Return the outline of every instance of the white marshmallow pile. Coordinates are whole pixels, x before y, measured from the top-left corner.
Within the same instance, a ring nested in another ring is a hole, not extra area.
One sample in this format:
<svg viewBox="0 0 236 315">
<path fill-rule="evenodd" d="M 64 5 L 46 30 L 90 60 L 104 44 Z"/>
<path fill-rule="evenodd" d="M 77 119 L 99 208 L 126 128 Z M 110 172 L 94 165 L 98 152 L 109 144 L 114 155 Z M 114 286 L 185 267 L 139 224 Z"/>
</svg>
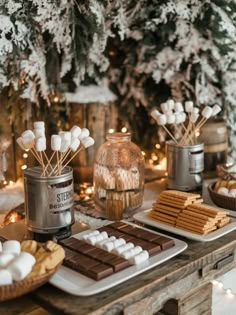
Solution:
<svg viewBox="0 0 236 315">
<path fill-rule="evenodd" d="M 31 272 L 32 268 L 36 261 L 34 256 L 26 252 L 21 251 L 21 247 L 20 243 L 16 240 L 11 240 L 0 243 L 0 286 L 12 284 L 14 281 L 18 281 L 22 280 Z"/>
<path fill-rule="evenodd" d="M 103 231 L 102 233 L 97 230 L 89 230 L 82 234 L 79 239 L 84 241 L 94 246 L 102 249 L 106 251 L 122 257 L 128 260 L 132 265 L 137 265 L 149 259 L 149 253 L 145 250 L 143 250 L 141 246 L 136 246 L 130 242 L 127 243 L 123 238 L 117 238 L 114 236 L 108 236 L 107 232 Z"/>
<path fill-rule="evenodd" d="M 217 193 L 218 193 L 225 196 L 230 197 L 232 197 L 236 198 L 236 190 L 235 188 L 229 189 L 225 187 L 219 187 L 218 191 L 217 189 Z"/>
<path fill-rule="evenodd" d="M 75 156 L 83 149 L 87 149 L 95 143 L 94 139 L 90 135 L 90 131 L 86 128 L 81 128 L 77 126 L 73 126 L 70 131 L 62 131 L 57 135 L 55 134 L 51 136 L 51 142 L 50 140 L 51 149 L 53 152 L 50 158 L 46 155 L 47 143 L 45 132 L 45 123 L 42 121 L 37 121 L 33 123 L 34 129 L 24 131 L 21 135 L 16 141 L 22 150 L 30 151 L 38 161 L 42 168 L 42 176 L 56 176 L 61 174 L 63 170 Z M 68 159 L 70 153 L 73 153 L 72 157 Z"/>
<path fill-rule="evenodd" d="M 192 145 L 197 143 L 196 134 L 209 118 L 214 117 L 218 114 L 221 110 L 220 106 L 216 104 L 213 107 L 205 106 L 203 110 L 199 114 L 199 108 L 194 106 L 193 101 L 185 101 L 184 106 L 179 102 L 175 102 L 171 99 L 166 102 L 161 104 L 162 113 L 156 109 L 152 110 L 150 114 L 156 121 L 158 125 L 163 127 L 175 143 L 177 145 Z M 166 126 L 167 124 L 170 128 L 172 124 L 179 135 L 176 138 L 174 135 Z"/>
</svg>

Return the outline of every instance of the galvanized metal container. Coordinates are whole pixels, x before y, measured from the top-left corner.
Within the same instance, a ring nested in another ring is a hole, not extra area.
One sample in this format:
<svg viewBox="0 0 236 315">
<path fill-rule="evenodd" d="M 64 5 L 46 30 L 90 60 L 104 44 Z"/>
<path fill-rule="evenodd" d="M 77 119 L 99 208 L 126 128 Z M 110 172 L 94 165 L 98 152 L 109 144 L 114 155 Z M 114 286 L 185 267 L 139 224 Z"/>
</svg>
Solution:
<svg viewBox="0 0 236 315">
<path fill-rule="evenodd" d="M 202 188 L 203 175 L 204 165 L 204 144 L 202 143 L 193 145 L 183 146 L 179 146 L 171 141 L 166 143 L 167 169 L 167 187 L 170 189 L 174 189 L 184 191 L 191 191 L 198 190 Z"/>
<path fill-rule="evenodd" d="M 29 230 L 41 234 L 55 234 L 62 229 L 66 227 L 71 226 L 74 222 L 73 197 L 74 189 L 72 168 L 66 167 L 60 176 L 42 177 L 42 167 L 33 167 L 24 171 L 25 208 L 26 214 L 26 223 Z"/>
</svg>

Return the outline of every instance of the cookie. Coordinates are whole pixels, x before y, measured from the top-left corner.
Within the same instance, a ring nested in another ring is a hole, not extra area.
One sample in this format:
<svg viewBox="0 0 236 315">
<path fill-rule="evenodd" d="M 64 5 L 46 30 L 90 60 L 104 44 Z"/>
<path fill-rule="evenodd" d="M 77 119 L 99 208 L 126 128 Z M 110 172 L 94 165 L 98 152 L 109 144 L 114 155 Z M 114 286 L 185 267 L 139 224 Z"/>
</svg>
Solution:
<svg viewBox="0 0 236 315">
<path fill-rule="evenodd" d="M 38 245 L 36 241 L 34 240 L 24 240 L 21 244 L 21 251 L 27 252 L 31 254 L 31 255 L 35 255 L 35 254 L 37 250 Z"/>
</svg>

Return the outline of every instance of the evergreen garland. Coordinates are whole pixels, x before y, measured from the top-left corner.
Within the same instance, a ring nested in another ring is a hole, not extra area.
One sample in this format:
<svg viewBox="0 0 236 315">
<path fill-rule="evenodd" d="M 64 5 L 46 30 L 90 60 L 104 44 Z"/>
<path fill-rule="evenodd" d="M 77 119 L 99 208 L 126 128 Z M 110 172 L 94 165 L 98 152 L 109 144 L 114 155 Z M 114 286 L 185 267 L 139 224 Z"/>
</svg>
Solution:
<svg viewBox="0 0 236 315">
<path fill-rule="evenodd" d="M 27 88 L 23 93 L 24 98 L 28 94 L 35 101 L 40 97 L 50 104 L 48 96 L 52 85 L 58 87 L 66 83 L 68 88 L 91 82 L 99 84 L 103 77 L 109 78 L 110 85 L 119 98 L 118 106 L 127 119 L 138 142 L 142 141 L 149 147 L 156 138 L 156 127 L 149 114 L 151 108 L 158 105 L 169 97 L 182 101 L 192 98 L 198 106 L 218 104 L 223 107 L 223 115 L 227 116 L 230 131 L 231 147 L 236 147 L 234 122 L 236 118 L 235 110 L 236 102 L 236 57 L 234 53 L 236 48 L 236 2 L 232 0 L 167 0 L 142 0 L 138 1 L 130 0 L 73 0 L 10 0 L 0 2 L 0 87 L 12 85 L 17 91 L 21 88 L 22 80 L 27 83 Z"/>
</svg>

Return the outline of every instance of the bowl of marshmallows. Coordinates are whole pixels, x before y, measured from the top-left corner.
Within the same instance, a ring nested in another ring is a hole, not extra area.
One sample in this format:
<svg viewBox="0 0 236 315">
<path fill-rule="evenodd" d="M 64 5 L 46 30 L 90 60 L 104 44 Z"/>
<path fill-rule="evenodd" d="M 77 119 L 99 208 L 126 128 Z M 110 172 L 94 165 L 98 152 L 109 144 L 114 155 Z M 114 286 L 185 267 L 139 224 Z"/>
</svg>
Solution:
<svg viewBox="0 0 236 315">
<path fill-rule="evenodd" d="M 228 177 L 224 177 L 209 185 L 208 188 L 209 194 L 214 204 L 220 207 L 236 211 L 236 174 L 230 174 L 226 176 Z"/>
</svg>

